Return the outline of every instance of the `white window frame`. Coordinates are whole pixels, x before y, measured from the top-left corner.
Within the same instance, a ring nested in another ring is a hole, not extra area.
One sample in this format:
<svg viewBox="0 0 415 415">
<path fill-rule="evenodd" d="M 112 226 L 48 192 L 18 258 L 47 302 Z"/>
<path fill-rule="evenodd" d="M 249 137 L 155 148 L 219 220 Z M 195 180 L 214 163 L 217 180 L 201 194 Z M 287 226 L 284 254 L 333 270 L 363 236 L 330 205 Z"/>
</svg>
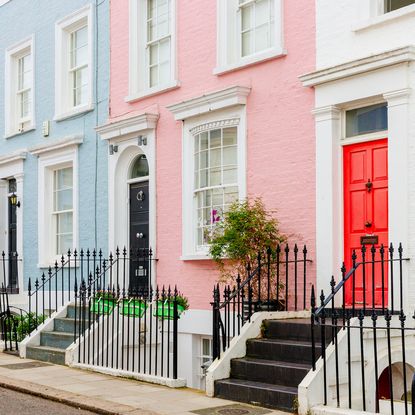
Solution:
<svg viewBox="0 0 415 415">
<path fill-rule="evenodd" d="M 146 32 L 147 28 L 147 0 L 129 0 L 130 19 L 129 24 L 130 29 L 129 34 L 129 88 L 128 95 L 125 99 L 126 102 L 133 102 L 142 98 L 157 94 L 179 87 L 180 85 L 177 79 L 177 71 L 176 20 L 176 0 L 171 0 L 171 19 L 170 52 L 171 56 L 170 65 L 170 79 L 165 83 L 151 87 L 149 85 L 149 78 L 147 72 L 147 49 L 146 44 L 147 36 Z"/>
<path fill-rule="evenodd" d="M 199 366 L 201 371 L 201 376 L 205 376 L 205 374 L 202 368 L 202 367 L 205 363 L 202 361 L 205 359 L 210 359 L 206 361 L 210 361 L 209 360 L 213 361 L 213 341 L 212 337 L 204 337 L 204 336 L 200 338 L 200 362 Z M 203 352 L 203 343 L 204 341 L 208 341 L 209 342 L 209 346 L 211 351 L 211 355 L 204 355 Z"/>
<path fill-rule="evenodd" d="M 53 216 L 54 214 L 53 197 L 54 193 L 54 171 L 68 167 L 72 167 L 73 171 L 73 248 L 78 247 L 78 193 L 79 189 L 78 178 L 78 150 L 76 144 L 67 148 L 59 149 L 40 153 L 38 163 L 38 231 L 39 259 L 38 267 L 43 268 L 54 264 L 56 260 L 60 260 L 61 255 L 56 253 L 56 235 Z"/>
<path fill-rule="evenodd" d="M 283 35 L 283 13 L 282 0 L 271 0 L 274 4 L 274 29 L 275 43 L 269 48 L 259 52 L 243 57 L 241 52 L 242 48 L 241 43 L 241 25 L 240 6 L 238 0 L 217 0 L 217 66 L 213 71 L 214 74 L 218 75 L 254 64 L 260 62 L 285 55 Z M 249 2 L 254 2 L 258 0 L 249 0 Z"/>
<path fill-rule="evenodd" d="M 54 119 L 58 121 L 93 109 L 93 67 L 94 63 L 93 56 L 94 51 L 93 32 L 93 5 L 89 5 L 56 22 L 55 27 L 55 115 Z M 73 106 L 72 101 L 72 91 L 70 77 L 70 70 L 71 70 L 69 58 L 71 33 L 85 26 L 88 26 L 88 98 L 85 104 L 77 106 Z"/>
<path fill-rule="evenodd" d="M 184 121 L 183 144 L 183 182 L 182 186 L 183 192 L 183 235 L 182 260 L 202 260 L 209 259 L 208 247 L 200 247 L 198 250 L 197 241 L 197 201 L 194 190 L 194 156 L 195 134 L 200 128 L 205 129 L 214 129 L 225 128 L 228 126 L 237 126 L 237 147 L 238 165 L 237 172 L 238 178 L 237 183 L 239 200 L 244 200 L 246 196 L 246 108 L 243 104 L 235 107 L 220 111 L 216 111 L 211 114 L 192 118 Z"/>
<path fill-rule="evenodd" d="M 34 34 L 32 36 L 23 40 L 7 49 L 5 56 L 5 137 L 8 138 L 35 129 L 35 116 L 34 112 L 35 106 L 35 93 L 34 89 L 35 83 L 35 63 Z M 24 119 L 20 119 L 18 115 L 18 65 L 19 59 L 29 54 L 31 55 L 31 72 L 30 97 L 29 116 Z"/>
</svg>

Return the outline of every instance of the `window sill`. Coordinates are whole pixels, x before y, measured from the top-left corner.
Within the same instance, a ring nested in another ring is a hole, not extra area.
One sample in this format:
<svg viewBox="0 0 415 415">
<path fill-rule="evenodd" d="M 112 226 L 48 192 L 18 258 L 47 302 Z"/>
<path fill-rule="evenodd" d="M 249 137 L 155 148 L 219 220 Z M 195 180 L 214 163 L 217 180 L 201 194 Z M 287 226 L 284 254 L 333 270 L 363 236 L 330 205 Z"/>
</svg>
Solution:
<svg viewBox="0 0 415 415">
<path fill-rule="evenodd" d="M 415 14 L 415 4 L 413 4 L 391 12 L 380 15 L 364 21 L 357 25 L 352 28 L 352 32 L 358 32 L 373 28 L 387 23 L 402 19 Z"/>
<path fill-rule="evenodd" d="M 181 256 L 180 259 L 180 260 L 185 261 L 191 261 L 212 260 L 212 259 L 208 254 L 198 253 L 196 254 L 186 254 Z"/>
<path fill-rule="evenodd" d="M 126 97 L 125 98 L 125 102 L 130 103 L 136 102 L 136 101 L 162 93 L 175 89 L 180 87 L 180 82 L 176 80 L 175 80 L 161 86 L 150 88 L 140 92 L 134 93 Z"/>
<path fill-rule="evenodd" d="M 241 60 L 236 63 L 217 67 L 213 71 L 213 75 L 220 75 L 224 74 L 241 69 L 260 63 L 270 60 L 286 56 L 288 52 L 280 48 L 274 48 L 256 55 L 247 57 Z"/>
<path fill-rule="evenodd" d="M 30 127 L 23 131 L 10 132 L 8 133 L 3 137 L 6 139 L 8 139 L 23 135 L 27 133 L 35 130 L 35 126 L 34 125 L 30 126 Z"/>
<path fill-rule="evenodd" d="M 55 115 L 54 120 L 55 121 L 59 122 L 60 121 L 66 120 L 86 113 L 94 110 L 94 108 L 93 104 L 89 104 L 75 109 L 73 109 L 64 113 L 59 114 Z"/>
</svg>

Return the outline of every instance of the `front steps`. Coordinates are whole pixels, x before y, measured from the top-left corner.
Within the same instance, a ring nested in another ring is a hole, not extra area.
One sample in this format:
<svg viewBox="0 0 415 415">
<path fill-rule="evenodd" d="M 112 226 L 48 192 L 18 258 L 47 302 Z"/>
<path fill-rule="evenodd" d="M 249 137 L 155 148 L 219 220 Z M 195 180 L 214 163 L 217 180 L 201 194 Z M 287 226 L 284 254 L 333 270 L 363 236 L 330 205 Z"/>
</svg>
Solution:
<svg viewBox="0 0 415 415">
<path fill-rule="evenodd" d="M 65 350 L 73 343 L 74 339 L 75 311 L 75 307 L 72 305 L 68 305 L 66 312 L 66 317 L 56 317 L 53 321 L 53 331 L 42 331 L 40 334 L 40 346 L 32 346 L 28 345 L 26 348 L 26 358 L 43 361 L 56 364 L 65 365 Z"/>
<path fill-rule="evenodd" d="M 288 320 L 267 320 L 263 322 L 262 338 L 252 339 L 247 340 L 247 350 L 245 358 L 231 359 L 231 375 L 229 379 L 215 381 L 215 396 L 236 401 L 288 411 L 296 411 L 298 386 L 311 368 L 311 344 L 310 321 L 306 319 L 290 319 Z M 316 345 L 316 357 L 321 355 L 321 347 Z"/>
</svg>

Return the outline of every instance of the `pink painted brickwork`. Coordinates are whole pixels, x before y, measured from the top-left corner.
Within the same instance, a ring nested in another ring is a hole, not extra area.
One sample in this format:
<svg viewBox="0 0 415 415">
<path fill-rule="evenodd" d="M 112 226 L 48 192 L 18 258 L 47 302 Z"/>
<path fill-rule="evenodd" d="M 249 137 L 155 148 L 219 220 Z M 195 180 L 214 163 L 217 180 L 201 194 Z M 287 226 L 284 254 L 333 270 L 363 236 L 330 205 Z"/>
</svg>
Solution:
<svg viewBox="0 0 415 415">
<path fill-rule="evenodd" d="M 180 261 L 181 252 L 182 224 L 181 216 L 182 156 L 181 152 L 182 124 L 175 121 L 173 115 L 165 106 L 235 85 L 248 86 L 252 88 L 247 104 L 247 188 L 249 197 L 262 196 L 268 209 L 274 211 L 282 230 L 292 242 L 307 243 L 310 258 L 315 260 L 315 134 L 313 117 L 311 113 L 314 101 L 313 91 L 302 87 L 298 76 L 313 70 L 315 66 L 315 40 L 314 1 L 306 0 L 284 1 L 284 36 L 287 55 L 226 74 L 214 75 L 213 70 L 216 66 L 216 47 L 217 19 L 216 0 L 177 0 L 177 39 L 179 88 L 137 101 L 131 104 L 124 102 L 128 94 L 129 0 L 111 1 L 111 64 L 110 121 L 142 113 L 158 111 L 160 115 L 156 134 L 157 172 L 157 273 L 159 284 L 176 284 L 189 297 L 191 308 L 208 309 L 212 296 L 212 289 L 217 277 L 214 264 L 210 261 Z"/>
</svg>

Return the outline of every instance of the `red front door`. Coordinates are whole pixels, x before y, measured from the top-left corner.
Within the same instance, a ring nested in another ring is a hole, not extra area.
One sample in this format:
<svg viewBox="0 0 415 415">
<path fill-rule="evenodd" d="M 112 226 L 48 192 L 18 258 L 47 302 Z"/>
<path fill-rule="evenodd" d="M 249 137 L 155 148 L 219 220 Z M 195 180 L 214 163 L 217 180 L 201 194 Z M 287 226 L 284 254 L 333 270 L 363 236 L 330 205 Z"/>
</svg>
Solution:
<svg viewBox="0 0 415 415">
<path fill-rule="evenodd" d="M 362 238 L 368 235 L 377 236 L 378 242 L 375 246 L 376 250 L 376 260 L 380 259 L 378 248 L 383 244 L 386 250 L 388 245 L 388 150 L 387 139 L 345 146 L 343 151 L 344 167 L 344 241 L 346 270 L 352 269 L 352 251 L 356 250 L 358 263 L 362 260 L 361 254 Z M 356 307 L 361 307 L 365 301 L 367 307 L 373 305 L 373 292 L 375 306 L 387 306 L 387 265 L 382 273 L 381 265 L 377 263 L 372 274 L 372 268 L 370 264 L 365 267 L 365 274 L 362 265 L 355 274 L 355 294 L 354 298 Z M 353 287 L 352 280 L 346 285 L 346 304 L 352 304 L 353 298 Z M 372 258 L 371 247 L 370 243 L 367 247 L 366 260 L 370 261 Z M 385 290 L 382 305 L 382 284 Z M 374 276 L 375 282 L 374 288 L 372 281 Z M 387 250 L 384 257 L 387 259 Z"/>
</svg>

